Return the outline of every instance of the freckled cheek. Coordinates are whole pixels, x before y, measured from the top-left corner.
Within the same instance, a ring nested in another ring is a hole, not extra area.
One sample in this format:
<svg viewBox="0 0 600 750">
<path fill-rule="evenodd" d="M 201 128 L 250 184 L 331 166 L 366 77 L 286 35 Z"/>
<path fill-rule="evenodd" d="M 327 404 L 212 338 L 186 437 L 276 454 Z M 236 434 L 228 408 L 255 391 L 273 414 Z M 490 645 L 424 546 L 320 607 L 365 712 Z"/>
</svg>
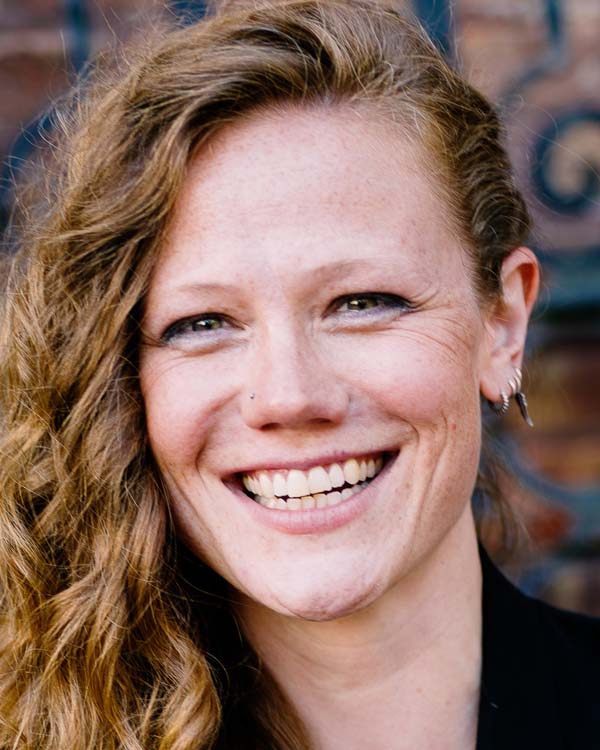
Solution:
<svg viewBox="0 0 600 750">
<path fill-rule="evenodd" d="M 173 466 L 184 465 L 195 459 L 205 442 L 220 401 L 220 393 L 211 388 L 214 379 L 209 380 L 190 363 L 142 369 L 141 383 L 149 438 L 153 452 L 159 464 Z"/>
<path fill-rule="evenodd" d="M 405 342 L 391 340 L 376 347 L 358 346 L 351 357 L 344 362 L 343 375 L 355 392 L 362 392 L 382 408 L 409 421 L 420 422 L 434 422 L 442 416 L 465 415 L 471 405 L 473 414 L 477 414 L 479 401 L 478 392 L 473 374 L 475 365 L 470 354 L 465 352 L 463 356 L 451 357 L 442 347 L 407 346 Z M 456 420 L 450 420 L 449 429 L 456 429 Z"/>
</svg>

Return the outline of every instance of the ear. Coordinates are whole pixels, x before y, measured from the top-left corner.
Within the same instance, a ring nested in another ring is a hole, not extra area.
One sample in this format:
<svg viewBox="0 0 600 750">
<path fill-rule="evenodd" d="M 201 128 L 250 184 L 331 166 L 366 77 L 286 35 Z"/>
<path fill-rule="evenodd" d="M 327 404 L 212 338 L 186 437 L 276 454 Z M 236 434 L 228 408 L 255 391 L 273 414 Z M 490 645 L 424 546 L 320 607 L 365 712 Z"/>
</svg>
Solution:
<svg viewBox="0 0 600 750">
<path fill-rule="evenodd" d="M 515 376 L 515 368 L 521 368 L 529 317 L 537 296 L 539 287 L 539 265 L 533 252 L 528 247 L 519 247 L 511 252 L 504 261 L 501 269 L 502 297 L 489 308 L 486 321 L 487 340 L 483 356 L 480 381 L 480 388 L 482 395 L 491 401 L 497 402 L 501 401 L 501 392 L 511 395 L 508 381 Z"/>
</svg>

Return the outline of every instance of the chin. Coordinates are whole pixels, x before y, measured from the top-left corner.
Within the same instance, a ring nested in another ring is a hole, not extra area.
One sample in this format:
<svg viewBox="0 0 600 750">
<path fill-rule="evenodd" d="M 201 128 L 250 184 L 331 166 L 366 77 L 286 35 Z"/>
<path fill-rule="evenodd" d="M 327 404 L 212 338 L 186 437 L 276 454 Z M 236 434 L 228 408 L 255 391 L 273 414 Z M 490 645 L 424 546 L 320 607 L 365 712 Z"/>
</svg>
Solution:
<svg viewBox="0 0 600 750">
<path fill-rule="evenodd" d="M 256 601 L 264 606 L 281 614 L 307 621 L 324 622 L 335 620 L 349 616 L 363 610 L 377 600 L 381 594 L 384 587 L 362 581 L 337 582 L 323 585 L 307 587 L 305 579 L 296 591 L 291 586 L 282 591 L 271 591 L 267 597 L 260 594 L 251 597 Z"/>
</svg>

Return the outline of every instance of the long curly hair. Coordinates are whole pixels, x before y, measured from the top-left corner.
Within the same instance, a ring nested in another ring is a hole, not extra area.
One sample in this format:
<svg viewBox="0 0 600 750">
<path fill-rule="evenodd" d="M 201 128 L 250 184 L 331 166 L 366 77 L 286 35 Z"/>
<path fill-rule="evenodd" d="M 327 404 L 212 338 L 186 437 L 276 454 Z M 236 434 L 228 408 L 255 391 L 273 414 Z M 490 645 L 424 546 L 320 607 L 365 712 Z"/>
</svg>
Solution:
<svg viewBox="0 0 600 750">
<path fill-rule="evenodd" d="M 57 119 L 54 148 L 44 170 L 44 197 L 22 215 L 20 240 L 5 291 L 1 332 L 0 395 L 0 749 L 5 750 L 201 750 L 214 747 L 295 750 L 309 747 L 296 716 L 239 633 L 231 613 L 225 583 L 179 547 L 169 513 L 167 494 L 148 448 L 137 370 L 140 307 L 191 156 L 222 126 L 257 108 L 285 104 L 371 107 L 425 145 L 438 186 L 467 248 L 482 303 L 499 298 L 501 261 L 529 234 L 528 213 L 513 183 L 496 115 L 486 100 L 448 67 L 416 22 L 392 3 L 369 0 L 283 0 L 282 2 L 225 2 L 212 17 L 192 26 L 152 34 L 149 42 L 127 50 L 111 74 L 99 64 Z"/>
</svg>

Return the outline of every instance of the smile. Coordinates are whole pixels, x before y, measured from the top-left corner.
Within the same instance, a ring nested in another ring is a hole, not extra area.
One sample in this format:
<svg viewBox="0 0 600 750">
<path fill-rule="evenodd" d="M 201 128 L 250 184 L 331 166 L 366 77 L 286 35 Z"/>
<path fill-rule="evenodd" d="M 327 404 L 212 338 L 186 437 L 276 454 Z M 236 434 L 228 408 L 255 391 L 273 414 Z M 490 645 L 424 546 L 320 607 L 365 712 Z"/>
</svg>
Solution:
<svg viewBox="0 0 600 750">
<path fill-rule="evenodd" d="M 262 506 L 273 509 L 288 510 L 304 510 L 334 506 L 365 488 L 380 472 L 384 464 L 384 454 L 350 458 L 341 463 L 334 463 L 326 465 L 315 465 L 305 472 L 300 469 L 263 471 L 242 474 L 242 482 L 248 494 Z"/>
</svg>

